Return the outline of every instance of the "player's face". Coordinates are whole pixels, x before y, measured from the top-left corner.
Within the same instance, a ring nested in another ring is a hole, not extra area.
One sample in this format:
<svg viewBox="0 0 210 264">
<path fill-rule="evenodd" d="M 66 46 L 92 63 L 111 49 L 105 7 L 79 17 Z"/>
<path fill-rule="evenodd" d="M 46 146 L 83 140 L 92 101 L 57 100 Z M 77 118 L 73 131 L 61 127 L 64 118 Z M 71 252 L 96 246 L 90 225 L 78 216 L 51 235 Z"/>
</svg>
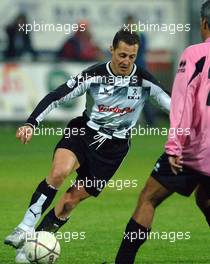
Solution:
<svg viewBox="0 0 210 264">
<path fill-rule="evenodd" d="M 114 50 L 112 46 L 110 49 L 111 53 L 112 53 L 111 66 L 112 71 L 117 75 L 126 76 L 130 74 L 133 68 L 133 65 L 137 55 L 138 49 L 139 48 L 138 44 L 130 45 L 129 45 L 122 41 L 120 41 L 117 48 L 115 49 Z"/>
</svg>

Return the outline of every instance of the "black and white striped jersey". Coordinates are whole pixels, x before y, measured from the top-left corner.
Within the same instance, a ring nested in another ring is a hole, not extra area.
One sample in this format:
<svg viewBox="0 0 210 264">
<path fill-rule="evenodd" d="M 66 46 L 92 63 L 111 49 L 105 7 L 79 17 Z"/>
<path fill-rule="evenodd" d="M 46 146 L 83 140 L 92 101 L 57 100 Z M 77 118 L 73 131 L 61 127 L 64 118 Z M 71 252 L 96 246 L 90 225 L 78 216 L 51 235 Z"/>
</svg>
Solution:
<svg viewBox="0 0 210 264">
<path fill-rule="evenodd" d="M 35 127 L 40 123 L 51 110 L 57 107 L 61 104 L 86 93 L 86 108 L 85 113 L 88 118 L 87 125 L 95 130 L 111 131 L 112 135 L 119 138 L 125 138 L 131 128 L 136 124 L 146 100 L 151 96 L 158 104 L 162 109 L 168 112 L 170 107 L 170 97 L 161 89 L 160 85 L 151 74 L 134 64 L 133 69 L 130 75 L 124 77 L 114 75 L 110 67 L 110 61 L 99 65 L 95 65 L 85 70 L 80 74 L 70 79 L 65 83 L 47 95 L 42 99 L 28 119 L 27 122 Z"/>
</svg>

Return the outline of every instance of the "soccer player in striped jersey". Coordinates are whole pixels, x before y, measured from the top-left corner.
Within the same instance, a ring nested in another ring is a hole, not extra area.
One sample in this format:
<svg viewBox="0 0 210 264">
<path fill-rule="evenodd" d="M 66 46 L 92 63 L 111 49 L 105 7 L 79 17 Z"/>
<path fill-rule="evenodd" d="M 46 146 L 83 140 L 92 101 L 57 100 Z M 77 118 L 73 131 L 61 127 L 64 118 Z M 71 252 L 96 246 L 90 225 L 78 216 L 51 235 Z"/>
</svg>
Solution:
<svg viewBox="0 0 210 264">
<path fill-rule="evenodd" d="M 56 89 L 41 100 L 24 125 L 17 130 L 17 137 L 22 143 L 26 144 L 31 140 L 34 130 L 50 111 L 57 107 L 61 104 L 86 93 L 86 108 L 82 116 L 71 120 L 66 127 L 72 131 L 78 130 L 78 133 L 72 133 L 70 137 L 63 136 L 55 148 L 52 168 L 47 178 L 40 183 L 33 194 L 28 208 L 22 221 L 11 234 L 6 237 L 5 243 L 11 245 L 16 248 L 20 248 L 24 243 L 27 234 L 33 231 L 42 214 L 49 207 L 57 192 L 67 176 L 72 172 L 76 170 L 78 175 L 75 182 L 64 194 L 58 203 L 44 218 L 37 230 L 57 231 L 62 225 L 66 223 L 72 210 L 83 200 L 91 196 L 97 197 L 118 168 L 128 152 L 130 143 L 130 131 L 135 125 L 139 117 L 145 102 L 149 97 L 153 97 L 163 110 L 169 111 L 170 98 L 163 90 L 153 76 L 144 70 L 136 66 L 134 62 L 139 48 L 139 40 L 138 35 L 127 30 L 122 29 L 116 33 L 110 50 L 112 55 L 111 61 L 89 68 Z M 20 260 L 20 254 L 16 261 Z"/>
</svg>

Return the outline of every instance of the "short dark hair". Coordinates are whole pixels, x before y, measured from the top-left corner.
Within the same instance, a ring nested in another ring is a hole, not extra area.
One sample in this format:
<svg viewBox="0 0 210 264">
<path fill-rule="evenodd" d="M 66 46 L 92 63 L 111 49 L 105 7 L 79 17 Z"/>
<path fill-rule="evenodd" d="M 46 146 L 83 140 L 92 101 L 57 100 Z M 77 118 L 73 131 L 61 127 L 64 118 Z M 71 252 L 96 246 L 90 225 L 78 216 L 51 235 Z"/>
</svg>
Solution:
<svg viewBox="0 0 210 264">
<path fill-rule="evenodd" d="M 205 18 L 208 24 L 209 29 L 210 27 L 210 0 L 208 0 L 202 4 L 201 9 L 201 18 L 203 21 Z"/>
<path fill-rule="evenodd" d="M 140 45 L 140 39 L 137 33 L 136 32 L 132 32 L 126 28 L 126 29 L 123 28 L 119 30 L 115 35 L 113 39 L 113 43 L 112 44 L 114 49 L 116 49 L 117 48 L 120 41 L 122 41 L 129 45 L 133 45 L 138 44 L 139 47 Z"/>
</svg>

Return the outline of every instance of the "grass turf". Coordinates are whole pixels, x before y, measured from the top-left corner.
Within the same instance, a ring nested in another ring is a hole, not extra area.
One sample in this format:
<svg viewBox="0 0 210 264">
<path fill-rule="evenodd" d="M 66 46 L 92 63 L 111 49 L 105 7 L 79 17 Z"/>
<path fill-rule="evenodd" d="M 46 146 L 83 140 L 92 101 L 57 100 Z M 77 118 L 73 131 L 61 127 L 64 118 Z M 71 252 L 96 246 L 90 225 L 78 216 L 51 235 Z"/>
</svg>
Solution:
<svg viewBox="0 0 210 264">
<path fill-rule="evenodd" d="M 104 261 L 113 261 L 117 250 L 121 241 L 125 226 L 133 211 L 136 203 L 139 191 L 141 190 L 156 160 L 163 150 L 163 145 L 166 138 L 159 136 L 135 137 L 132 141 L 132 147 L 128 156 L 114 177 L 115 180 L 120 179 L 138 180 L 138 186 L 135 188 L 124 188 L 120 191 L 115 188 L 106 188 L 97 199 L 91 198 L 83 202 L 73 211 L 70 222 L 62 228 L 62 234 L 67 236 L 60 241 L 62 252 L 58 264 L 98 264 Z M 0 210 L 1 214 L 0 221 L 0 264 L 14 264 L 15 250 L 3 244 L 3 239 L 21 220 L 29 202 L 32 193 L 37 185 L 49 172 L 54 146 L 59 138 L 55 136 L 48 137 L 42 136 L 35 136 L 29 145 L 21 145 L 15 138 L 15 129 L 0 129 L 0 202 L 1 206 Z M 153 232 L 168 232 L 168 239 L 154 239 L 150 240 L 143 246 L 136 259 L 136 263 L 154 264 L 159 263 L 169 264 L 172 263 L 210 263 L 209 244 L 209 230 L 202 215 L 195 205 L 193 196 L 185 198 L 175 194 L 159 207 L 157 211 L 153 226 Z M 190 239 L 177 239 L 176 242 L 169 242 L 174 240 L 174 232 L 190 232 Z M 69 243 L 64 241 L 69 239 L 68 235 L 73 232 L 85 232 L 85 239 L 71 239 Z M 69 180 L 68 178 L 56 198 L 56 201 L 69 185 Z"/>
</svg>

